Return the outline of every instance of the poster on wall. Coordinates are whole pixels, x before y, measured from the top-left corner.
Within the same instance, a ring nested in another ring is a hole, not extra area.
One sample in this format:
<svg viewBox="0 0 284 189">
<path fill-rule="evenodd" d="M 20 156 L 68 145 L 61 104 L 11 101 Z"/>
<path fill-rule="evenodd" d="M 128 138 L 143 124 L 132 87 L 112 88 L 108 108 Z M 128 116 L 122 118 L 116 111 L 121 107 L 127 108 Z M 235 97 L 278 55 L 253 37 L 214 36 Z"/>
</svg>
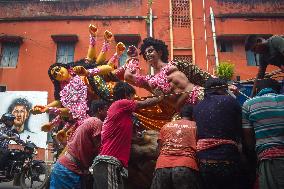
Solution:
<svg viewBox="0 0 284 189">
<path fill-rule="evenodd" d="M 7 91 L 5 92 L 0 92 L 0 117 L 5 113 L 10 113 L 15 114 L 16 118 L 14 122 L 14 126 L 20 135 L 20 138 L 25 141 L 29 135 L 30 136 L 29 140 L 35 143 L 38 147 L 45 148 L 47 139 L 47 133 L 41 131 L 41 126 L 49 121 L 47 113 L 42 114 L 34 115 L 29 112 L 32 107 L 36 105 L 46 105 L 47 101 L 48 93 L 40 91 Z"/>
</svg>

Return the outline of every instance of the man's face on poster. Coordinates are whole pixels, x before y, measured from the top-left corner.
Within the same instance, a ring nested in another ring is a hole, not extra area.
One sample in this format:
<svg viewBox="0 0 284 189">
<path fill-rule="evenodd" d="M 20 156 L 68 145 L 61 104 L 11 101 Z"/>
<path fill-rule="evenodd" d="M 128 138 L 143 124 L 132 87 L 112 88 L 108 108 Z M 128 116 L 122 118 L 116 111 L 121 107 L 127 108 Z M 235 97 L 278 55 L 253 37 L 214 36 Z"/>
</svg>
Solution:
<svg viewBox="0 0 284 189">
<path fill-rule="evenodd" d="M 12 114 L 16 116 L 15 121 L 14 119 L 14 124 L 17 128 L 17 130 L 21 132 L 24 128 L 24 124 L 26 120 L 29 116 L 29 112 L 27 111 L 25 106 L 20 105 L 16 105 L 13 110 L 12 113 Z"/>
</svg>

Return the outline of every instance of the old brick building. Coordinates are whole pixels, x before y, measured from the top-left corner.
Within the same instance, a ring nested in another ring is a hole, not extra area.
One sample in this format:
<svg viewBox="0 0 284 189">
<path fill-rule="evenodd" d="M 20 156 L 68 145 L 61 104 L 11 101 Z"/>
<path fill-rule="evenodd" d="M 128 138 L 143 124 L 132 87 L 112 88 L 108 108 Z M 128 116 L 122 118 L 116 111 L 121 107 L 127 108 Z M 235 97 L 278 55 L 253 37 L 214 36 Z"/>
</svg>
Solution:
<svg viewBox="0 0 284 189">
<path fill-rule="evenodd" d="M 249 34 L 256 34 L 268 37 L 275 34 L 280 35 L 284 35 L 284 2 L 280 0 L 208 0 L 202 1 L 196 0 L 192 0 L 193 8 L 193 26 L 194 50 L 197 64 L 202 64 L 206 68 L 207 66 L 210 71 L 216 63 L 214 49 L 212 27 L 212 22 L 210 16 L 210 6 L 213 11 L 216 31 L 217 51 L 219 62 L 224 61 L 229 61 L 235 65 L 235 76 L 240 76 L 242 80 L 255 77 L 257 68 L 251 52 L 245 52 L 244 47 L 245 38 Z M 205 29 L 207 32 L 207 39 L 205 43 L 204 35 Z M 271 66 L 268 71 L 274 70 L 276 68 Z M 205 49 L 207 45 L 208 51 L 207 56 Z M 203 19 L 205 16 L 205 26 Z"/>
<path fill-rule="evenodd" d="M 46 90 L 51 94 L 53 89 L 46 72 L 50 64 L 60 60 L 72 61 L 85 57 L 88 46 L 88 32 L 87 28 L 90 23 L 98 25 L 99 31 L 99 44 L 101 44 L 103 31 L 107 29 L 111 30 L 115 36 L 113 43 L 113 48 L 116 42 L 121 41 L 127 44 L 139 45 L 142 39 L 150 35 L 163 40 L 168 44 L 171 58 L 191 60 L 202 68 L 212 72 L 216 62 L 215 58 L 217 53 L 219 61 L 230 61 L 236 65 L 235 75 L 244 79 L 253 77 L 256 71 L 255 62 L 250 59 L 250 55 L 243 50 L 244 40 L 247 34 L 259 34 L 266 36 L 284 33 L 284 2 L 277 0 L 270 1 L 256 0 L 251 1 L 219 0 L 182 0 L 160 1 L 136 0 L 99 0 L 63 1 L 27 0 L 23 1 L 0 1 L 0 44 L 1 49 L 0 84 L 6 86 L 7 90 L 40 91 Z M 215 20 L 217 51 L 214 51 L 214 39 L 212 31 L 212 22 L 211 18 Z M 148 67 L 143 61 L 142 66 L 145 72 L 149 71 Z M 148 8 L 152 8 L 153 22 L 150 22 L 150 12 Z M 210 6 L 214 14 L 214 18 L 210 17 Z M 51 101 L 52 95 L 48 95 Z"/>
</svg>

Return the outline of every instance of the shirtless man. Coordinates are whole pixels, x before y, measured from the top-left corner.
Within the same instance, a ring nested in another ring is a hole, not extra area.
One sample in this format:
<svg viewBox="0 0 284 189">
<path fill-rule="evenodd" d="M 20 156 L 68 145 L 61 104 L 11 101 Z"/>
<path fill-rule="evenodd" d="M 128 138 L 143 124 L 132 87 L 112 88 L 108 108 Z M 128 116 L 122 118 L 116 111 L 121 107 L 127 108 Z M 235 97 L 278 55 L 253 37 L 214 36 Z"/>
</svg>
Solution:
<svg viewBox="0 0 284 189">
<path fill-rule="evenodd" d="M 165 102 L 173 108 L 179 110 L 181 106 L 187 103 L 195 104 L 199 99 L 201 95 L 191 95 L 193 94 L 201 92 L 198 86 L 192 84 L 184 73 L 178 69 L 174 62 L 167 63 L 167 59 L 162 55 L 167 53 L 157 50 L 156 50 L 154 46 L 150 46 L 146 48 L 146 49 L 144 54 L 146 58 L 147 63 L 151 65 L 154 69 L 155 74 L 154 76 L 148 75 L 145 76 L 138 73 L 138 61 L 137 57 L 131 57 L 127 62 L 124 75 L 124 79 L 128 82 L 138 87 L 141 87 L 156 95 L 163 93 L 167 96 L 163 102 Z"/>
</svg>

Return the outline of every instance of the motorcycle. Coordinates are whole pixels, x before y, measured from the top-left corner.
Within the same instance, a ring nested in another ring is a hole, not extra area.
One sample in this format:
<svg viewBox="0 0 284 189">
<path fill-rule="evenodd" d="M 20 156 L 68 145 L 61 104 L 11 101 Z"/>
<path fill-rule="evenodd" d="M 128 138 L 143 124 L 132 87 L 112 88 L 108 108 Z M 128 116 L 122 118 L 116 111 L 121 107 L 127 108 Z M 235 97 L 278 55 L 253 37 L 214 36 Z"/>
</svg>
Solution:
<svg viewBox="0 0 284 189">
<path fill-rule="evenodd" d="M 28 141 L 29 137 L 26 142 L 23 141 L 18 138 L 15 141 L 23 147 L 23 149 L 13 149 L 9 150 L 9 157 L 7 162 L 4 167 L 0 172 L 0 182 L 9 182 L 13 180 L 19 180 L 20 187 L 25 189 L 30 188 L 40 189 L 44 188 L 48 180 L 49 170 L 47 166 L 44 161 L 40 160 L 34 160 L 35 155 L 36 157 L 38 147 L 32 142 Z"/>
</svg>

